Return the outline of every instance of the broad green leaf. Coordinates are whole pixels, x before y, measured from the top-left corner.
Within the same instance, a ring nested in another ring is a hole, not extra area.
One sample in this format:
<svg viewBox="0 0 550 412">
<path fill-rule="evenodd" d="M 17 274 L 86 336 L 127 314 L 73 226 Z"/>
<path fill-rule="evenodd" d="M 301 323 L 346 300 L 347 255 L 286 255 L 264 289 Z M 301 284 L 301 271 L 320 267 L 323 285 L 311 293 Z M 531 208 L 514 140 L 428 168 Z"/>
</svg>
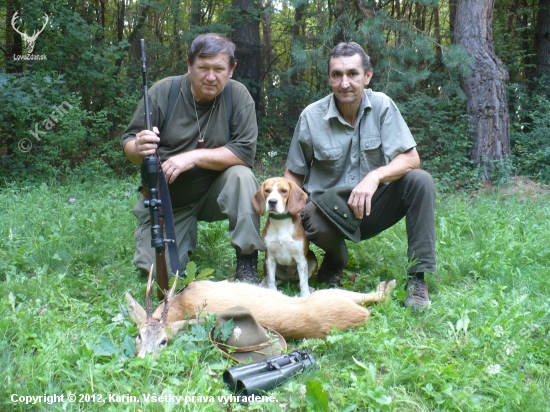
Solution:
<svg viewBox="0 0 550 412">
<path fill-rule="evenodd" d="M 321 383 L 314 381 L 308 381 L 306 384 L 306 401 L 311 408 L 312 411 L 317 412 L 323 412 L 328 410 L 328 393 L 323 390 Z"/>
<path fill-rule="evenodd" d="M 135 339 L 128 335 L 126 335 L 122 344 L 122 350 L 125 356 L 130 357 L 135 357 L 136 348 L 135 345 Z"/>
<path fill-rule="evenodd" d="M 222 341 L 226 341 L 231 335 L 233 332 L 234 327 L 234 323 L 233 319 L 231 319 L 225 323 L 221 329 Z"/>
<path fill-rule="evenodd" d="M 369 369 L 366 365 L 359 361 L 353 356 L 352 357 L 352 358 L 356 364 L 365 370 L 369 370 Z"/>
<path fill-rule="evenodd" d="M 99 345 L 94 344 L 90 344 L 90 348 L 94 351 L 95 356 L 105 356 L 110 357 L 108 356 L 116 355 L 116 356 L 120 355 L 120 349 L 114 345 L 114 344 L 111 340 L 104 336 L 100 336 L 98 339 L 99 341 Z"/>
</svg>

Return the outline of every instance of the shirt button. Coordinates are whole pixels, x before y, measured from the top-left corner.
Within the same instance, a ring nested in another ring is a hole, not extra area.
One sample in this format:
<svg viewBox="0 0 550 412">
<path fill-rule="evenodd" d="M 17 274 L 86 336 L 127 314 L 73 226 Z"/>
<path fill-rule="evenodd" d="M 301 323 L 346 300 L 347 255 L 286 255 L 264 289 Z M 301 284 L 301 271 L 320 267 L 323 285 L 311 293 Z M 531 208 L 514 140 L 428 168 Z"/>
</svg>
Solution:
<svg viewBox="0 0 550 412">
<path fill-rule="evenodd" d="M 353 154 L 352 157 L 353 158 L 355 159 L 356 158 L 356 154 Z"/>
</svg>

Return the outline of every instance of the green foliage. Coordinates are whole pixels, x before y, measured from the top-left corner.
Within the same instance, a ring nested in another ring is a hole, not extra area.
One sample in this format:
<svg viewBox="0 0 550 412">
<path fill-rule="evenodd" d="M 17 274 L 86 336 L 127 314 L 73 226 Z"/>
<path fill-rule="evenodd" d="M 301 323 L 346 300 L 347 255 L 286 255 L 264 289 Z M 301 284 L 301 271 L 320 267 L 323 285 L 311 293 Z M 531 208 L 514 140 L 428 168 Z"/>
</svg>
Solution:
<svg viewBox="0 0 550 412">
<path fill-rule="evenodd" d="M 511 142 L 514 168 L 517 174 L 528 176 L 541 182 L 550 183 L 550 127 L 548 120 L 550 113 L 550 99 L 542 86 L 538 88 L 543 93 L 529 94 L 524 88 L 517 84 L 511 84 L 509 90 L 511 111 Z M 540 83 L 544 85 L 545 79 L 541 79 Z"/>
<path fill-rule="evenodd" d="M 363 45 L 372 58 L 375 72 L 370 87 L 388 94 L 397 102 L 408 106 L 413 120 L 423 111 L 421 119 L 435 118 L 438 137 L 420 132 L 418 138 L 425 166 L 436 175 L 442 189 L 471 188 L 479 174 L 471 168 L 463 116 L 465 112 L 460 81 L 471 70 L 471 62 L 463 49 L 452 44 L 448 3 L 429 0 L 404 2 L 397 8 L 395 2 L 311 2 L 300 0 L 266 5 L 260 9 L 255 2 L 245 13 L 228 0 L 208 3 L 197 1 L 186 4 L 173 0 L 125 4 L 124 17 L 117 2 L 83 3 L 77 6 L 58 0 L 47 1 L 29 0 L 20 6 L 24 31 L 36 30 L 44 13 L 49 15 L 49 23 L 37 39 L 34 53 L 47 56 L 45 61 L 17 61 L 3 55 L 0 76 L 0 97 L 4 103 L 0 125 L 0 177 L 8 181 L 42 176 L 62 178 L 71 170 L 106 170 L 120 175 L 137 171 L 121 154 L 117 140 L 128 123 L 142 94 L 139 38 L 146 38 L 149 83 L 170 75 L 186 73 L 187 67 L 185 60 L 192 40 L 200 33 L 219 32 L 230 36 L 240 20 L 251 19 L 260 25 L 262 53 L 261 98 L 257 106 L 260 135 L 258 146 L 258 169 L 260 174 L 280 173 L 297 118 L 304 107 L 329 93 L 326 73 L 328 52 L 338 41 L 351 40 Z M 543 103 L 536 103 L 541 84 L 525 89 L 531 68 L 538 1 L 527 0 L 519 7 L 512 0 L 498 0 L 494 12 L 494 48 L 508 68 L 512 79 L 542 111 L 522 115 L 520 122 L 527 123 L 522 131 L 512 128 L 514 170 L 545 180 L 548 152 L 533 149 L 539 141 L 544 145 L 543 115 Z M 71 104 L 72 109 L 48 130 L 43 128 L 54 110 L 64 102 Z M 14 44 L 11 31 L 7 29 L 1 37 L 8 50 Z M 504 176 L 512 172 L 507 162 L 497 174 Z M 427 100 L 429 109 L 412 107 Z M 421 147 L 426 142 L 438 148 Z"/>
<path fill-rule="evenodd" d="M 78 180 L 61 185 L 54 183 L 26 187 L 8 186 L 0 192 L 4 212 L 0 219 L 0 410 L 28 411 L 30 406 L 10 401 L 13 393 L 27 396 L 75 394 L 78 402 L 36 403 L 31 410 L 108 411 L 132 410 L 233 411 L 256 410 L 268 411 L 337 410 L 341 411 L 448 410 L 549 411 L 543 402 L 550 388 L 550 354 L 547 343 L 550 333 L 549 281 L 545 274 L 549 262 L 550 192 L 532 185 L 481 192 L 474 196 L 462 193 L 448 194 L 436 202 L 438 272 L 427 277 L 433 306 L 428 312 L 416 313 L 404 308 L 398 297 L 406 281 L 406 235 L 404 221 L 369 241 L 349 245 L 351 259 L 344 278 L 345 288 L 358 291 L 372 291 L 380 280 L 394 278 L 399 282 L 390 303 L 373 305 L 369 321 L 353 331 L 332 331 L 326 340 L 289 341 L 289 347 L 310 350 L 317 360 L 316 366 L 267 393 L 277 401 L 242 405 L 227 400 L 230 395 L 222 380 L 222 373 L 231 363 L 208 342 L 208 331 L 214 326 L 214 318 L 177 336 L 158 358 L 134 358 L 136 326 L 119 311 L 126 291 L 143 300 L 146 283 L 132 267 L 134 219 L 129 211 L 137 197 L 128 196 L 136 181 L 105 181 L 100 185 Z M 196 252 L 187 273 L 194 276 L 220 264 L 209 249 Z M 232 264 L 233 254 L 224 225 L 216 223 L 209 226 L 220 228 L 210 234 L 228 253 L 222 266 Z M 178 404 L 167 395 L 189 397 Z M 298 293 L 297 285 L 289 285 L 287 293 Z M 168 396 L 162 401 L 152 402 L 151 396 Z M 125 400 L 122 396 L 136 396 L 137 402 Z"/>
<path fill-rule="evenodd" d="M 322 386 L 319 382 L 315 381 L 308 381 L 306 384 L 306 400 L 308 405 L 311 409 L 310 410 L 317 412 L 324 412 L 328 410 L 328 406 L 329 396 L 327 392 L 323 390 Z"/>
<path fill-rule="evenodd" d="M 7 153 L 0 158 L 3 178 L 7 180 L 30 180 L 66 176 L 68 172 L 79 167 L 101 164 L 105 170 L 100 174 L 108 176 L 109 170 L 122 170 L 120 163 L 125 161 L 115 140 L 105 140 L 103 136 L 108 135 L 111 124 L 106 110 L 92 111 L 84 109 L 83 98 L 79 93 L 72 93 L 67 90 L 63 77 L 41 72 L 30 76 L 0 75 L 0 96 L 7 101 L 0 128 L 7 137 L 3 142 Z"/>
<path fill-rule="evenodd" d="M 495 3 L 493 21 L 493 37 L 494 41 L 493 46 L 496 53 L 506 66 L 510 76 L 511 83 L 524 83 L 528 81 L 533 67 L 532 63 L 535 52 L 533 48 L 535 42 L 533 41 L 536 25 L 536 18 L 539 0 L 525 0 L 520 3 L 509 0 L 497 0 Z"/>
<path fill-rule="evenodd" d="M 467 118 L 464 99 L 457 97 L 450 99 L 439 97 L 431 97 L 425 94 L 418 93 L 411 96 L 405 103 L 401 105 L 403 114 L 418 145 L 417 149 L 423 162 L 422 167 L 431 173 L 435 179 L 439 190 L 444 191 L 453 191 L 459 188 L 472 190 L 477 187 L 479 180 L 479 174 L 469 156 L 472 145 Z"/>
</svg>

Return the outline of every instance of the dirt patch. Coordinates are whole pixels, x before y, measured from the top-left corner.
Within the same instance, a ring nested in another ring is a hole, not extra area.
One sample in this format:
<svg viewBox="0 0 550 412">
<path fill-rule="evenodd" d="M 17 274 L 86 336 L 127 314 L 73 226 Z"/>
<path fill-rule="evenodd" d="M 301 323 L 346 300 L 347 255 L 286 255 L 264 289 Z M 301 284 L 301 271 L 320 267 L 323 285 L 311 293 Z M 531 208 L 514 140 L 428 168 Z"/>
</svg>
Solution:
<svg viewBox="0 0 550 412">
<path fill-rule="evenodd" d="M 498 192 L 508 195 L 518 195 L 533 198 L 550 193 L 550 186 L 545 184 L 538 183 L 529 178 L 522 176 L 515 176 L 510 178 L 506 184 L 500 186 L 496 186 L 490 181 L 486 181 L 482 182 L 482 187 L 477 193 Z"/>
</svg>

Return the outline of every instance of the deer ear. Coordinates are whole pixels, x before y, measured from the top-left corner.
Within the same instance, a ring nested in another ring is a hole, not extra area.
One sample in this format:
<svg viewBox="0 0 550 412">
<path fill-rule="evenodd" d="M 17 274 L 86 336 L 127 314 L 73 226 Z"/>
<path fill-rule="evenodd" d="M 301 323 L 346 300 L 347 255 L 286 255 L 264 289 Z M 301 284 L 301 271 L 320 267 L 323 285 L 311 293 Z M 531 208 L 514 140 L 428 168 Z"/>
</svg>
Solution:
<svg viewBox="0 0 550 412">
<path fill-rule="evenodd" d="M 176 335 L 182 328 L 187 326 L 189 322 L 185 320 L 180 320 L 182 321 L 175 321 L 168 324 L 167 327 L 170 331 L 172 335 Z"/>
<path fill-rule="evenodd" d="M 133 298 L 131 294 L 127 292 L 125 295 L 128 307 L 128 311 L 130 316 L 139 329 L 144 323 L 145 325 L 147 319 L 146 312 L 140 304 Z"/>
<path fill-rule="evenodd" d="M 258 189 L 254 196 L 252 200 L 253 202 L 253 206 L 255 210 L 259 215 L 263 215 L 265 210 L 264 184 L 263 186 L 263 183 Z"/>
</svg>

